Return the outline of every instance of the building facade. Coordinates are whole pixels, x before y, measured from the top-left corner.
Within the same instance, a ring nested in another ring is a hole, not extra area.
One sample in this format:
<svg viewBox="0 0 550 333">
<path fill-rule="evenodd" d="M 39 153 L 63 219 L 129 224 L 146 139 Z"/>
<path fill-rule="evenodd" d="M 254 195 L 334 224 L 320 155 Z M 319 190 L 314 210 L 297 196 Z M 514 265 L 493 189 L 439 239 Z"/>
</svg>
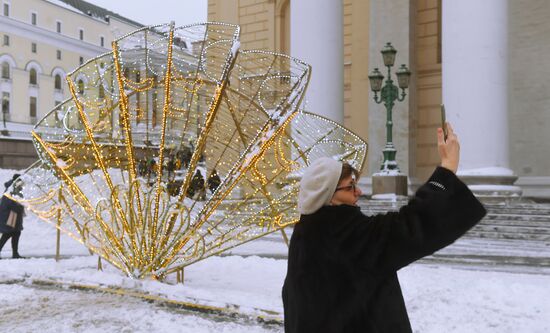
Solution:
<svg viewBox="0 0 550 333">
<path fill-rule="evenodd" d="M 0 141 L 0 167 L 15 168 L 24 168 L 37 159 L 29 139 L 32 126 L 59 103 L 70 97 L 64 76 L 87 60 L 110 50 L 112 40 L 140 27 L 140 24 L 104 9 L 80 0 L 0 0 L 1 7 L 0 24 L 1 45 L 0 52 L 1 77 L 0 82 L 0 92 L 2 99 L 2 119 Z"/>
<path fill-rule="evenodd" d="M 547 33 L 550 29 L 550 3 L 543 0 L 490 0 L 484 1 L 414 0 L 209 0 L 208 20 L 240 24 L 242 28 L 242 47 L 246 49 L 268 49 L 290 54 L 311 64 L 313 68 L 306 109 L 341 122 L 369 142 L 368 164 L 364 174 L 369 176 L 380 168 L 386 136 L 386 112 L 383 105 L 374 103 L 368 80 L 369 73 L 377 66 L 386 76 L 380 50 L 390 41 L 397 50 L 396 65 L 407 64 L 413 73 L 405 102 L 396 103 L 393 112 L 393 140 L 398 152 L 397 159 L 400 169 L 409 176 L 411 189 L 425 180 L 439 161 L 437 150 L 436 128 L 440 126 L 440 104 L 445 102 L 448 120 L 452 122 L 460 138 L 462 150 L 459 174 L 479 193 L 515 196 L 522 192 L 524 196 L 550 197 L 550 113 L 548 108 L 550 97 L 550 84 L 544 79 L 550 75 L 550 60 L 544 56 L 550 49 Z"/>
</svg>

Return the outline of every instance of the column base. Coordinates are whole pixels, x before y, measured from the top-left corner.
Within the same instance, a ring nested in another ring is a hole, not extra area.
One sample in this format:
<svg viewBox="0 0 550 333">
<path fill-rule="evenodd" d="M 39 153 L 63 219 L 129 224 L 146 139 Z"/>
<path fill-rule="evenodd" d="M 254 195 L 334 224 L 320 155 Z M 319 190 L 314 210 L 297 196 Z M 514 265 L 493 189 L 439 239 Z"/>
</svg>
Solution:
<svg viewBox="0 0 550 333">
<path fill-rule="evenodd" d="M 465 183 L 476 196 L 484 201 L 507 201 L 516 199 L 520 199 L 522 195 L 522 191 L 521 187 L 513 185 L 518 177 L 514 175 L 483 175 L 461 174 L 459 171 L 458 175 L 461 180 Z"/>
<path fill-rule="evenodd" d="M 380 173 L 375 173 L 372 177 L 372 191 L 373 199 L 385 199 L 385 194 L 392 194 L 396 196 L 400 196 L 407 197 L 408 193 L 407 175 L 399 173 L 394 174 Z"/>
<path fill-rule="evenodd" d="M 546 176 L 524 176 L 519 178 L 514 184 L 521 187 L 523 191 L 523 196 L 526 197 L 546 199 L 550 198 L 550 177 Z"/>
</svg>

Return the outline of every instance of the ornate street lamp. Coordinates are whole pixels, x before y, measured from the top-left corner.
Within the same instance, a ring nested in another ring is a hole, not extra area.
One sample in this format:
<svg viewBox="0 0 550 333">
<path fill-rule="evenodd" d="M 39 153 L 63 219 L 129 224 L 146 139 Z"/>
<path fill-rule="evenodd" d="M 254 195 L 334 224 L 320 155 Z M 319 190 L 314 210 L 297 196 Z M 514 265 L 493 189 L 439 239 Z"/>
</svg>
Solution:
<svg viewBox="0 0 550 333">
<path fill-rule="evenodd" d="M 409 85 L 409 81 L 411 73 L 404 63 L 396 72 L 399 87 L 398 89 L 391 79 L 391 68 L 394 64 L 397 50 L 388 42 L 381 52 L 383 57 L 384 64 L 387 68 L 387 78 L 383 87 L 382 84 L 384 77 L 380 71 L 376 67 L 368 77 L 370 81 L 371 89 L 375 94 L 374 99 L 377 104 L 384 103 L 387 113 L 386 130 L 387 128 L 387 138 L 385 147 L 383 151 L 384 160 L 381 167 L 381 171 L 387 171 L 394 170 L 399 171 L 395 157 L 397 152 L 393 143 L 392 134 L 392 128 L 393 124 L 392 117 L 392 110 L 396 100 L 400 102 L 405 100 L 406 92 L 405 92 Z M 398 94 L 401 87 L 401 96 Z M 380 98 L 377 94 L 381 91 Z"/>
</svg>

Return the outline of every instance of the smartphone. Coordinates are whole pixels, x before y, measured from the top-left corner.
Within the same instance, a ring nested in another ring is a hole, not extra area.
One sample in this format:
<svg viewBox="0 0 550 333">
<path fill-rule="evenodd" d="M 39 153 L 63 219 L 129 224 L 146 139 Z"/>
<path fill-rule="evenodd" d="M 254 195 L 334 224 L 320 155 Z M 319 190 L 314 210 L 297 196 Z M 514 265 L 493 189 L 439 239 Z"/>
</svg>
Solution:
<svg viewBox="0 0 550 333">
<path fill-rule="evenodd" d="M 446 142 L 448 134 L 448 132 L 446 124 L 446 113 L 444 104 L 441 104 L 441 128 L 443 129 L 444 137 L 444 141 Z"/>
</svg>

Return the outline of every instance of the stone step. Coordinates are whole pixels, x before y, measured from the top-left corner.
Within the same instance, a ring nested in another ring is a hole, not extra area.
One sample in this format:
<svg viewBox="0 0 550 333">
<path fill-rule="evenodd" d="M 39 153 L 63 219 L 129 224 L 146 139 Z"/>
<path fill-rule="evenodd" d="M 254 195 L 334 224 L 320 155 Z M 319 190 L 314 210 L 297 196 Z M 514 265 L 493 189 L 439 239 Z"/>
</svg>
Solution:
<svg viewBox="0 0 550 333">
<path fill-rule="evenodd" d="M 550 216 L 543 216 L 537 215 L 533 216 L 515 215 L 507 214 L 503 215 L 495 214 L 490 214 L 485 216 L 481 223 L 485 224 L 498 225 L 507 225 L 530 226 L 538 226 L 543 228 L 546 227 L 550 228 Z M 384 214 L 388 211 L 368 211 L 362 210 L 365 214 L 370 216 L 378 214 Z"/>
<path fill-rule="evenodd" d="M 527 210 L 511 208 L 501 209 L 491 209 L 487 209 L 489 215 L 499 215 L 522 216 L 526 216 L 545 217 L 550 219 L 550 211 L 542 210 Z M 392 205 L 376 206 L 372 206 L 365 204 L 360 204 L 362 211 L 369 212 L 375 212 L 375 213 L 391 211 L 398 211 L 401 205 Z"/>
<path fill-rule="evenodd" d="M 532 215 L 510 214 L 500 214 L 493 212 L 489 212 L 484 218 L 484 220 L 489 221 L 506 221 L 529 222 L 537 222 L 550 224 L 550 215 L 544 216 L 546 215 Z M 362 212 L 369 216 L 379 214 L 384 214 L 391 211 L 397 211 L 395 210 L 370 210 L 362 209 Z"/>
<path fill-rule="evenodd" d="M 534 227 L 529 227 L 507 226 L 493 226 L 481 225 L 477 225 L 471 229 L 471 232 L 496 232 L 513 235 L 516 234 L 530 234 L 539 235 L 543 240 L 545 236 L 546 237 L 550 237 L 550 229 L 542 229 Z"/>
<path fill-rule="evenodd" d="M 497 203 L 484 203 L 484 205 L 490 209 L 495 209 L 511 207 L 515 207 L 516 209 L 539 210 L 550 210 L 550 203 L 540 203 L 524 202 L 518 201 L 520 202 L 501 203 L 495 204 Z"/>
<path fill-rule="evenodd" d="M 478 225 L 493 226 L 506 226 L 529 227 L 537 227 L 546 230 L 550 233 L 550 217 L 545 217 L 537 216 L 532 219 L 528 217 L 524 216 L 500 215 L 487 215 Z M 366 215 L 384 214 L 387 213 L 382 211 L 380 212 L 370 212 Z"/>
<path fill-rule="evenodd" d="M 511 210 L 505 211 L 493 211 L 489 210 L 485 218 L 489 220 L 512 220 L 535 221 L 545 221 L 550 223 L 550 214 L 546 215 L 537 213 L 538 214 L 523 214 L 520 212 Z M 381 214 L 392 211 L 398 211 L 399 207 L 381 207 L 377 208 L 367 207 L 361 206 L 361 209 L 365 214 L 370 215 Z"/>
<path fill-rule="evenodd" d="M 550 204 L 522 203 L 509 203 L 505 204 L 484 204 L 489 213 L 502 214 L 533 215 L 550 216 Z M 380 211 L 397 210 L 408 202 L 404 200 L 399 200 L 394 202 L 378 200 L 367 200 L 363 199 L 359 201 L 359 205 L 365 210 Z"/>
<path fill-rule="evenodd" d="M 530 228 L 532 227 L 536 227 L 541 229 L 550 230 L 550 222 L 533 221 L 517 220 L 492 220 L 482 219 L 478 225 L 489 226 L 494 226 L 513 227 L 511 226 L 520 227 L 526 227 Z"/>
<path fill-rule="evenodd" d="M 484 220 L 490 221 L 494 220 L 503 221 L 524 221 L 533 222 L 550 223 L 550 215 L 546 216 L 542 215 L 529 215 L 507 214 L 500 214 L 490 213 L 484 217 Z"/>
<path fill-rule="evenodd" d="M 454 243 L 436 253 L 439 254 L 473 254 L 519 256 L 544 257 L 550 257 L 550 242 L 535 241 L 511 239 L 484 239 L 476 237 L 471 237 L 467 234 Z"/>
<path fill-rule="evenodd" d="M 546 269 L 550 268 L 550 258 L 528 257 L 497 256 L 473 255 L 439 255 L 435 254 L 435 255 L 423 258 L 421 262 L 427 263 L 450 264 L 465 264 L 476 265 L 499 266 L 519 266 L 536 267 L 542 269 Z"/>
<path fill-rule="evenodd" d="M 476 237 L 490 239 L 497 239 L 520 240 L 525 240 L 545 242 L 550 242 L 550 234 L 544 234 L 522 233 L 515 232 L 509 233 L 498 232 L 492 231 L 488 231 L 470 230 L 465 236 L 472 237 Z"/>
<path fill-rule="evenodd" d="M 550 230 L 550 221 L 546 222 L 534 221 L 524 221 L 506 220 L 502 220 L 498 219 L 494 220 L 483 219 L 479 224 L 481 225 L 492 226 L 507 226 L 530 227 L 537 227 Z"/>
<path fill-rule="evenodd" d="M 550 216 L 550 211 L 542 210 L 537 210 L 515 209 L 517 208 L 495 209 L 489 208 L 487 210 L 489 214 L 500 214 L 504 215 L 508 214 L 512 215 L 533 216 Z"/>
</svg>

